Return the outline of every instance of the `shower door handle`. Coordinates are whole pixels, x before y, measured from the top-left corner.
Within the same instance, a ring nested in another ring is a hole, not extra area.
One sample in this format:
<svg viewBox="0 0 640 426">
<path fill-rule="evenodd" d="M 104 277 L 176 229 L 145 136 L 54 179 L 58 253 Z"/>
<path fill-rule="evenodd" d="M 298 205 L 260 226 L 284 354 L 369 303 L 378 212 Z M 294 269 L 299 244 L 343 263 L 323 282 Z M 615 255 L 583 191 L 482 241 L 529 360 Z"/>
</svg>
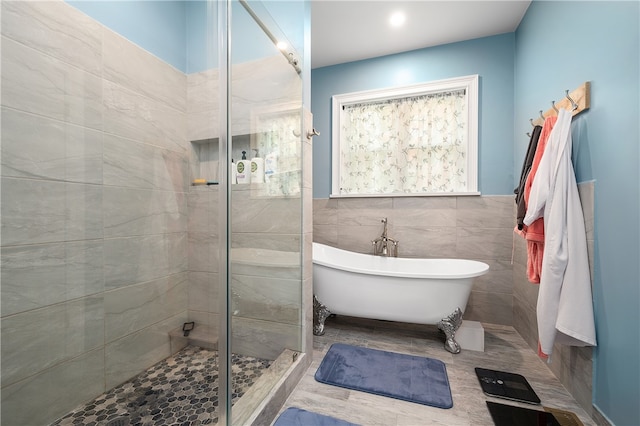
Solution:
<svg viewBox="0 0 640 426">
<path fill-rule="evenodd" d="M 311 140 L 313 136 L 317 136 L 321 134 L 314 128 L 312 128 L 312 130 L 307 132 L 307 139 Z"/>
</svg>

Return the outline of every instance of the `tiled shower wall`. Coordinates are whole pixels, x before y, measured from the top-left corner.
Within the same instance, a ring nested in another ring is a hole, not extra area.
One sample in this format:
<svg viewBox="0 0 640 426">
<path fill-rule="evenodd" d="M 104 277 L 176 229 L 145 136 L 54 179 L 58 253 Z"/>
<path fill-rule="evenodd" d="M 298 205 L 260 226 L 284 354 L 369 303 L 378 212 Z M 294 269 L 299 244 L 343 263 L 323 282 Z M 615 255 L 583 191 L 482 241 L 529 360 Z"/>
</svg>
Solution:
<svg viewBox="0 0 640 426">
<path fill-rule="evenodd" d="M 187 213 L 188 159 L 186 141 L 186 76 L 63 2 L 2 1 L 2 347 L 2 424 L 44 424 L 170 355 L 169 330 L 182 324 L 187 319 Z"/>
<path fill-rule="evenodd" d="M 372 253 L 371 241 L 379 236 L 383 231 L 382 218 L 387 218 L 389 236 L 399 241 L 399 253 L 400 257 L 451 258 L 463 258 L 482 261 L 490 265 L 489 272 L 476 280 L 464 315 L 465 319 L 505 325 L 511 325 L 513 304 L 511 255 L 512 251 L 512 232 L 515 219 L 513 196 L 453 196 L 449 197 L 404 197 L 315 199 L 313 223 L 314 241 L 356 252 Z"/>
</svg>

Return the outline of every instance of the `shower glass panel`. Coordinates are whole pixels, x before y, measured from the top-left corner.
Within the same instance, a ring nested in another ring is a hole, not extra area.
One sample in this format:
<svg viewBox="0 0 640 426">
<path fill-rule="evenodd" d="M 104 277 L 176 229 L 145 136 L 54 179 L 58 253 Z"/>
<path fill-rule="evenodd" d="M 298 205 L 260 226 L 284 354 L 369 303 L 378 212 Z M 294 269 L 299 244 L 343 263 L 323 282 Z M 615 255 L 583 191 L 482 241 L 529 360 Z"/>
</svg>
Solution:
<svg viewBox="0 0 640 426">
<path fill-rule="evenodd" d="M 230 194 L 228 240 L 230 249 L 228 267 L 230 360 L 244 360 L 231 368 L 229 397 L 243 396 L 231 408 L 231 425 L 247 424 L 251 415 L 288 368 L 301 350 L 302 306 L 302 80 L 297 67 L 292 64 L 297 56 L 284 34 L 260 2 L 231 1 L 231 13 L 229 85 L 230 100 L 228 156 L 233 159 L 228 187 Z M 247 390 L 242 389 L 243 370 L 259 364 L 269 365 L 268 372 L 257 379 L 257 385 Z M 285 53 L 276 46 L 276 42 L 287 43 Z"/>
</svg>

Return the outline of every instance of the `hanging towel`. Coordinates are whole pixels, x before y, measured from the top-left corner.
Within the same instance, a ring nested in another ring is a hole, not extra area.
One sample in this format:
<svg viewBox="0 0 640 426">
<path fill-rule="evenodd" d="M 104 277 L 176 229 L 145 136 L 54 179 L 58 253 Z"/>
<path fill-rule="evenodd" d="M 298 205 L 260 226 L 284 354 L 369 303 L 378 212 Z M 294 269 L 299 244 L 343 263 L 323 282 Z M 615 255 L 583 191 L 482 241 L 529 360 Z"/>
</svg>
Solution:
<svg viewBox="0 0 640 426">
<path fill-rule="evenodd" d="M 596 346 L 596 341 L 591 286 L 584 219 L 571 158 L 572 143 L 571 136 L 571 112 L 561 109 L 558 115 L 557 123 L 551 133 L 531 188 L 524 224 L 530 227 L 535 220 L 542 217 L 544 222 L 545 236 L 545 247 L 537 305 L 539 344 L 539 355 L 546 357 L 552 353 L 554 342 L 572 346 Z"/>
<path fill-rule="evenodd" d="M 522 230 L 516 228 L 515 232 L 523 236 L 527 241 L 527 277 L 529 281 L 536 284 L 540 282 L 540 276 L 544 252 L 544 225 L 542 217 L 529 225 L 523 224 Z M 527 175 L 524 187 L 524 197 L 525 205 L 528 209 L 529 199 L 532 185 L 545 150 L 551 132 L 557 120 L 557 116 L 549 116 L 545 120 L 542 128 L 529 173 Z"/>
<path fill-rule="evenodd" d="M 523 227 L 523 221 L 526 211 L 525 190 L 525 185 L 532 166 L 533 160 L 541 133 L 542 127 L 536 124 L 531 135 L 527 151 L 522 168 L 518 187 L 514 189 L 515 197 L 515 201 L 517 209 L 516 215 L 517 229 L 522 231 Z"/>
</svg>

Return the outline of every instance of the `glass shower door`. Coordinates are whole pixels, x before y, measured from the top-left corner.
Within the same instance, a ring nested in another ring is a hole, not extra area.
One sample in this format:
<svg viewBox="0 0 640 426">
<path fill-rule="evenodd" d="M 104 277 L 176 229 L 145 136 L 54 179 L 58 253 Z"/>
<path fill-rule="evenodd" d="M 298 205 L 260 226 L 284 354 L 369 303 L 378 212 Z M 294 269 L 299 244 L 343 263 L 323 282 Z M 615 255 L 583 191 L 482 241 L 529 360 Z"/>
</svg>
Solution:
<svg viewBox="0 0 640 426">
<path fill-rule="evenodd" d="M 227 121 L 228 145 L 221 157 L 226 156 L 228 168 L 227 274 L 228 332 L 226 343 L 228 394 L 227 407 L 233 405 L 227 424 L 247 424 L 274 385 L 283 375 L 302 349 L 302 239 L 302 81 L 296 53 L 261 2 L 231 1 L 230 6 L 231 16 L 229 36 L 230 48 L 228 75 L 229 105 Z"/>
</svg>

